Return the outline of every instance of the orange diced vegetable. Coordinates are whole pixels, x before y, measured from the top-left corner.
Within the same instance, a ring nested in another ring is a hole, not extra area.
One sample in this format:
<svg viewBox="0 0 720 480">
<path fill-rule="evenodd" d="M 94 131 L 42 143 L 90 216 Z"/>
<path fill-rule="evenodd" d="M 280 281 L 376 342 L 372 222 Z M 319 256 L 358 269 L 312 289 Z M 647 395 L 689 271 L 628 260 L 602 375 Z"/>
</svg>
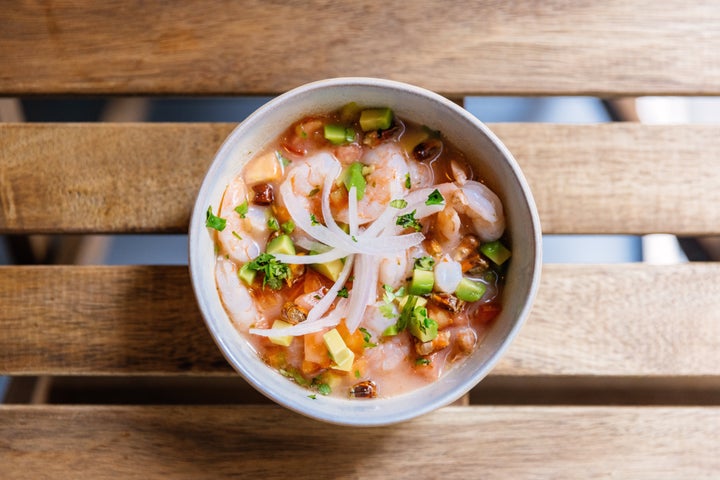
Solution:
<svg viewBox="0 0 720 480">
<path fill-rule="evenodd" d="M 336 327 L 347 347 L 357 355 L 361 355 L 364 350 L 364 340 L 362 332 L 358 329 L 352 334 L 350 334 L 344 322 L 342 322 Z"/>
<path fill-rule="evenodd" d="M 330 358 L 326 347 L 323 338 L 325 331 L 321 331 L 304 335 L 304 362 L 311 362 L 316 364 L 323 368 L 329 367 L 330 363 Z"/>
</svg>

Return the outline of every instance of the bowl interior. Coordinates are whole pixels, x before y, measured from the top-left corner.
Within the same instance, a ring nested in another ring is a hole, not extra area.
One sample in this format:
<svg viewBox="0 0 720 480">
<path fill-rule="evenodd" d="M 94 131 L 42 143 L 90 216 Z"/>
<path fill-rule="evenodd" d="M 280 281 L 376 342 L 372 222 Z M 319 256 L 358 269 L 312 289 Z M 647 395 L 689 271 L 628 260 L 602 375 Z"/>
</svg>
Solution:
<svg viewBox="0 0 720 480">
<path fill-rule="evenodd" d="M 201 312 L 214 339 L 229 362 L 249 383 L 274 401 L 305 415 L 333 423 L 349 425 L 379 425 L 399 422 L 427 412 L 456 400 L 483 378 L 497 361 L 527 316 L 539 282 L 540 266 L 540 229 L 535 205 L 527 184 L 514 159 L 497 138 L 477 119 L 447 99 L 423 89 L 392 81 L 362 78 L 343 78 L 311 83 L 282 95 L 267 103 L 236 128 L 221 147 L 204 180 L 198 194 L 189 230 L 189 253 L 191 277 Z M 354 401 L 320 396 L 310 400 L 307 390 L 289 381 L 263 363 L 248 343 L 234 328 L 220 301 L 215 285 L 214 274 L 215 257 L 212 236 L 204 224 L 206 210 L 210 204 L 217 211 L 224 189 L 245 163 L 293 122 L 309 114 L 332 111 L 352 100 L 363 106 L 389 106 L 400 116 L 437 129 L 466 154 L 473 167 L 502 200 L 513 254 L 503 295 L 503 309 L 484 340 L 470 357 L 447 372 L 440 380 L 418 390 L 399 396 L 368 401 Z"/>
</svg>

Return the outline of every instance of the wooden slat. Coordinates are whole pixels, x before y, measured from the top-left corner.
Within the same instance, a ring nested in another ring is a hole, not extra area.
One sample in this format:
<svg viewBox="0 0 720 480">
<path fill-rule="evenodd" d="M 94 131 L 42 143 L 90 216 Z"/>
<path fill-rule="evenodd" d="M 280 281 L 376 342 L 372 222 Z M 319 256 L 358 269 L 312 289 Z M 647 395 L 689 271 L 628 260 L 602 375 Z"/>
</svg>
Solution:
<svg viewBox="0 0 720 480">
<path fill-rule="evenodd" d="M 0 272 L 0 374 L 135 374 L 232 373 L 205 328 L 197 309 L 185 267 L 1 267 Z M 720 265 L 707 263 L 672 266 L 624 265 L 585 266 L 577 265 L 545 265 L 539 295 L 529 321 L 493 373 L 510 376 L 589 376 L 720 377 Z"/>
<path fill-rule="evenodd" d="M 690 2 L 667 0 L 660 5 L 650 0 L 615 0 L 603 2 L 494 2 L 375 1 L 331 3 L 319 0 L 269 4 L 260 0 L 175 2 L 167 5 L 154 2 L 93 2 L 88 0 L 59 5 L 18 1 L 0 17 L 0 94 L 224 94 L 281 92 L 308 81 L 337 76 L 379 76 L 410 82 L 452 95 L 473 94 L 599 94 L 604 96 L 646 94 L 720 94 L 720 65 L 715 54 L 720 50 L 720 16 L 713 0 Z"/>
<path fill-rule="evenodd" d="M 449 407 L 406 423 L 382 428 L 349 428 L 321 424 L 275 406 L 217 407 L 7 407 L 0 407 L 0 457 L 3 461 L 3 479 L 36 477 L 61 478 L 235 478 L 380 478 L 408 479 L 423 478 L 529 478 L 574 479 L 578 478 L 693 479 L 716 478 L 720 467 L 719 447 L 720 408 L 507 407 Z"/>
<path fill-rule="evenodd" d="M 190 211 L 204 173 L 221 143 L 233 127 L 228 124 L 70 124 L 12 124 L 0 126 L 0 233 L 61 232 L 186 232 Z M 544 233 L 639 233 L 670 232 L 680 234 L 720 234 L 720 175 L 720 145 L 717 141 L 718 126 L 644 126 L 635 124 L 573 125 L 532 124 L 490 124 L 517 158 L 534 192 Z"/>
</svg>

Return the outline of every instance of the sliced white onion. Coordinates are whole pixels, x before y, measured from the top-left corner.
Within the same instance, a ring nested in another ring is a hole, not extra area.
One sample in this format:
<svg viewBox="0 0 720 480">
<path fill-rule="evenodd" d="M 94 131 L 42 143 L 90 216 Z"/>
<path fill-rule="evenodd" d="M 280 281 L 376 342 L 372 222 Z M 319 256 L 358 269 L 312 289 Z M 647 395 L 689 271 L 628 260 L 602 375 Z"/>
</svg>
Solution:
<svg viewBox="0 0 720 480">
<path fill-rule="evenodd" d="M 436 264 L 434 269 L 435 283 L 435 287 L 436 287 L 443 292 L 453 294 L 462 279 L 462 271 L 461 264 L 455 261 L 449 260 L 442 260 Z"/>
<path fill-rule="evenodd" d="M 299 336 L 315 332 L 338 325 L 347 312 L 348 299 L 341 299 L 338 303 L 335 309 L 326 316 L 311 322 L 307 320 L 287 328 L 279 328 L 261 329 L 255 328 L 248 330 L 252 334 L 268 337 Z"/>
<path fill-rule="evenodd" d="M 278 254 L 274 254 L 274 257 L 281 262 L 291 264 L 305 264 L 326 263 L 340 258 L 347 257 L 349 253 L 339 249 L 331 249 L 329 251 L 313 255 L 298 255 Z"/>
<path fill-rule="evenodd" d="M 321 317 L 325 314 L 330 307 L 332 303 L 337 297 L 337 293 L 345 283 L 353 266 L 354 260 L 354 256 L 352 255 L 347 258 L 338 278 L 325 295 L 308 314 L 306 321 L 312 321 Z"/>
<path fill-rule="evenodd" d="M 345 233 L 335 221 L 331 211 L 329 199 L 332 187 L 336 179 L 343 169 L 339 162 L 335 161 L 329 169 L 323 185 L 321 204 L 322 213 L 326 224 L 330 231 L 343 236 Z"/>
</svg>

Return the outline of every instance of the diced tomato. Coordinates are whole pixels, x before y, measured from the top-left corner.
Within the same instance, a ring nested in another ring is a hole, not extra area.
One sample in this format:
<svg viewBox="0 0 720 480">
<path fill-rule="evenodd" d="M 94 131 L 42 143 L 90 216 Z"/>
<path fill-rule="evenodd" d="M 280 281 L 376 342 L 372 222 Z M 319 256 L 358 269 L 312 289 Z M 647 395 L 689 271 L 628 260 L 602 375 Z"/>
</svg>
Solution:
<svg viewBox="0 0 720 480">
<path fill-rule="evenodd" d="M 323 338 L 325 331 L 321 331 L 304 335 L 304 361 L 313 363 L 318 365 L 322 368 L 327 368 L 330 364 L 330 358 L 325 344 Z"/>
<path fill-rule="evenodd" d="M 336 327 L 347 347 L 357 355 L 361 355 L 364 350 L 364 338 L 362 332 L 358 329 L 351 335 L 344 322 L 342 322 Z"/>
<path fill-rule="evenodd" d="M 492 302 L 480 305 L 473 309 L 470 314 L 470 318 L 477 322 L 482 324 L 487 323 L 493 320 L 500 313 L 501 309 L 500 304 Z"/>
</svg>

